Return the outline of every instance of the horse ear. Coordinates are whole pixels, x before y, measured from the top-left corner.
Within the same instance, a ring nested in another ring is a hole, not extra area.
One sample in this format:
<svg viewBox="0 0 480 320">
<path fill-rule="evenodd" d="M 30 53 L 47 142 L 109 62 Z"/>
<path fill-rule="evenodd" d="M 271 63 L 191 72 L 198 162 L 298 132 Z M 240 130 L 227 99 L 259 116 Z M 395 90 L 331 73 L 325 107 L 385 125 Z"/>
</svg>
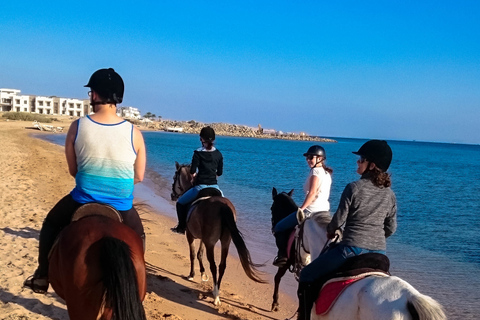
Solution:
<svg viewBox="0 0 480 320">
<path fill-rule="evenodd" d="M 288 195 L 291 197 L 293 193 L 294 189 L 292 189 L 289 193 L 288 191 Z"/>
<path fill-rule="evenodd" d="M 180 165 L 177 161 L 175 161 L 175 165 L 177 170 L 179 169 Z"/>
<path fill-rule="evenodd" d="M 275 197 L 278 193 L 275 187 L 273 187 L 272 192 L 272 198 L 276 198 Z"/>
</svg>

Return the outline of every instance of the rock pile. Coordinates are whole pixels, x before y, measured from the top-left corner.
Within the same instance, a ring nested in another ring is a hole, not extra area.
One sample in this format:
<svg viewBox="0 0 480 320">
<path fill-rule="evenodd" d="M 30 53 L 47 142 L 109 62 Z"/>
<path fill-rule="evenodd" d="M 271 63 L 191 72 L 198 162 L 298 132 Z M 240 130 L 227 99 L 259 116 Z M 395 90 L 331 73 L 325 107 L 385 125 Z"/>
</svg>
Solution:
<svg viewBox="0 0 480 320">
<path fill-rule="evenodd" d="M 253 137 L 251 138 L 268 138 L 277 139 L 296 140 L 329 142 L 338 142 L 332 139 L 323 138 L 302 133 L 284 133 L 280 131 L 262 129 L 260 125 L 256 128 L 243 125 L 230 124 L 224 123 L 206 123 L 198 122 L 193 120 L 187 121 L 162 120 L 158 122 L 153 122 L 148 125 L 150 128 L 163 131 L 174 131 L 186 133 L 192 133 L 199 134 L 201 129 L 207 125 L 212 127 L 215 131 L 217 135 L 224 136 Z"/>
</svg>

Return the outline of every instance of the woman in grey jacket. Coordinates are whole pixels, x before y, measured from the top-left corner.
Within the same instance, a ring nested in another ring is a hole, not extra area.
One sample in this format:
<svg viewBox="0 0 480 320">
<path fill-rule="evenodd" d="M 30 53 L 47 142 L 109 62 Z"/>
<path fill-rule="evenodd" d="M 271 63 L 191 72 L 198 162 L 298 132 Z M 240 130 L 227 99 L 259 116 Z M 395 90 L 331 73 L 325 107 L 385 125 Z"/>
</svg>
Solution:
<svg viewBox="0 0 480 320">
<path fill-rule="evenodd" d="M 328 236 L 331 240 L 334 236 L 335 230 L 344 225 L 343 237 L 341 242 L 335 247 L 322 254 L 314 260 L 301 271 L 298 293 L 302 307 L 304 301 L 310 301 L 304 295 L 309 290 L 305 290 L 308 285 L 339 268 L 348 258 L 367 253 L 386 253 L 386 239 L 396 231 L 396 197 L 390 187 L 391 183 L 390 175 L 386 172 L 390 165 L 392 158 L 392 151 L 385 140 L 369 140 L 358 151 L 353 153 L 361 157 L 357 161 L 357 173 L 361 175 L 360 180 L 348 184 L 343 191 L 338 208 L 327 228 Z M 308 308 L 301 307 L 298 319 L 309 319 Z"/>
</svg>

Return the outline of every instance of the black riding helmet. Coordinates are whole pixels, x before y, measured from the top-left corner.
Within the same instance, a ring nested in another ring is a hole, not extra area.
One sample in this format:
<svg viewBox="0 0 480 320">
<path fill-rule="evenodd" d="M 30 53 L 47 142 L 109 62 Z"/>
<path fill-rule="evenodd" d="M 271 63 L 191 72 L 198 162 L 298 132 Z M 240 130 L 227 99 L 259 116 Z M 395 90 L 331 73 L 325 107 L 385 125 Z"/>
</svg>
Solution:
<svg viewBox="0 0 480 320">
<path fill-rule="evenodd" d="M 108 103 L 118 104 L 123 101 L 124 89 L 124 84 L 123 80 L 118 73 L 117 74 L 113 68 L 106 69 L 100 69 L 94 72 L 90 78 L 88 84 L 84 86 L 90 88 L 101 96 L 105 100 L 101 102 Z"/>
<path fill-rule="evenodd" d="M 206 141 L 214 141 L 215 139 L 215 133 L 214 129 L 209 126 L 202 128 L 200 132 L 200 137 Z"/>
<path fill-rule="evenodd" d="M 316 156 L 320 156 L 326 159 L 326 154 L 325 150 L 322 146 L 318 145 L 314 145 L 310 147 L 307 152 L 302 155 L 304 156 L 311 155 Z"/>
<path fill-rule="evenodd" d="M 392 160 L 392 151 L 390 147 L 385 140 L 371 140 L 363 144 L 357 152 L 351 152 L 364 158 L 368 161 L 375 163 L 378 168 L 384 172 L 388 170 Z"/>
</svg>

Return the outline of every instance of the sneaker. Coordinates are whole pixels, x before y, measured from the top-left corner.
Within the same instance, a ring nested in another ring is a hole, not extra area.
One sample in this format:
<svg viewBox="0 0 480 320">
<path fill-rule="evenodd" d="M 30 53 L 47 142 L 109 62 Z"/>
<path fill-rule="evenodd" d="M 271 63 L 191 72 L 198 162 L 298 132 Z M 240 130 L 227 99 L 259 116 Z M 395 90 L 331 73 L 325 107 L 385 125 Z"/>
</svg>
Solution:
<svg viewBox="0 0 480 320">
<path fill-rule="evenodd" d="M 185 234 L 185 230 L 186 232 L 185 228 L 181 228 L 181 227 L 177 225 L 176 227 L 171 228 L 171 231 L 179 234 Z"/>
<path fill-rule="evenodd" d="M 272 264 L 277 267 L 284 267 L 287 262 L 287 257 L 281 256 L 276 256 Z"/>
</svg>

